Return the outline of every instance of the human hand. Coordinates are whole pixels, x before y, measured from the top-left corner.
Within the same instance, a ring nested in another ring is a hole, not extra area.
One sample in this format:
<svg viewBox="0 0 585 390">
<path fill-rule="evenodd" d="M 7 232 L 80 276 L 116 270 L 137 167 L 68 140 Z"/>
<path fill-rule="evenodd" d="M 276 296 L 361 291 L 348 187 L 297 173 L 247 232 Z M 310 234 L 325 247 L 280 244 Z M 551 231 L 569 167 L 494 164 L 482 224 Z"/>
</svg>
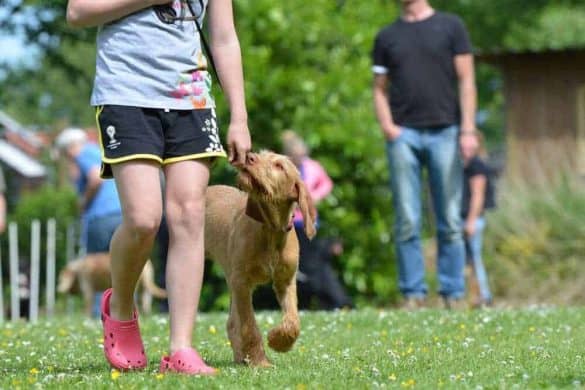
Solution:
<svg viewBox="0 0 585 390">
<path fill-rule="evenodd" d="M 227 136 L 228 152 L 229 163 L 235 166 L 241 166 L 245 165 L 246 157 L 247 153 L 251 151 L 251 138 L 248 127 L 246 122 L 239 123 L 230 123 Z"/>
<path fill-rule="evenodd" d="M 334 256 L 338 257 L 342 255 L 344 250 L 343 245 L 344 244 L 340 241 L 335 241 L 331 244 L 330 251 Z"/>
<path fill-rule="evenodd" d="M 387 140 L 392 141 L 396 140 L 400 135 L 402 131 L 400 127 L 401 126 L 394 125 L 394 124 L 384 129 L 384 134 Z"/>
<path fill-rule="evenodd" d="M 476 231 L 476 220 L 474 219 L 468 219 L 470 220 L 466 220 L 464 226 L 464 232 L 467 237 L 470 237 L 474 235 Z"/>
</svg>

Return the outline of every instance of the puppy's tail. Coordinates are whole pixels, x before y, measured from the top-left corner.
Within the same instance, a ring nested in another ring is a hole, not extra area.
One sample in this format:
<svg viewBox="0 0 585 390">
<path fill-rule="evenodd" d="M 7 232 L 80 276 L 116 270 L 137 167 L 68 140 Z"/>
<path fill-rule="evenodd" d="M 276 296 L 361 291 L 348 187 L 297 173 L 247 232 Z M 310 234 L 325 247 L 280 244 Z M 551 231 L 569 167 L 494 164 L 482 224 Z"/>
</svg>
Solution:
<svg viewBox="0 0 585 390">
<path fill-rule="evenodd" d="M 148 260 L 145 265 L 141 277 L 141 281 L 143 288 L 147 291 L 154 297 L 160 299 L 166 299 L 168 296 L 166 290 L 156 285 L 154 278 L 154 269 L 152 264 L 150 260 Z"/>
</svg>

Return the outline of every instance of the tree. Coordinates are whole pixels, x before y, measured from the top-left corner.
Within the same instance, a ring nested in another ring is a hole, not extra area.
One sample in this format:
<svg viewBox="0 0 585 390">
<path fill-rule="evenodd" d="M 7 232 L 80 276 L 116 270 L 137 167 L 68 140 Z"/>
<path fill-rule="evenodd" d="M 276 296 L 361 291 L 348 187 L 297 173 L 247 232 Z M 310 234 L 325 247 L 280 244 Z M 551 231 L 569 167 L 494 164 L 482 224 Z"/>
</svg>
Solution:
<svg viewBox="0 0 585 390">
<path fill-rule="evenodd" d="M 333 194 L 320 208 L 322 228 L 319 234 L 341 236 L 346 244 L 342 276 L 353 292 L 370 301 L 387 302 L 396 295 L 391 225 L 392 217 L 384 144 L 373 114 L 371 92 L 370 53 L 374 36 L 379 29 L 397 16 L 396 1 L 375 0 L 366 3 L 357 0 L 337 1 L 326 0 L 277 2 L 272 0 L 235 0 L 235 13 L 244 59 L 249 120 L 255 148 L 280 149 L 279 134 L 285 128 L 296 128 L 307 140 L 313 156 L 321 161 L 336 183 Z M 11 72 L 11 77 L 3 82 L 0 102 L 26 118 L 43 123 L 53 123 L 64 116 L 83 125 L 92 125 L 91 109 L 83 107 L 88 100 L 93 71 L 92 54 L 95 29 L 73 30 L 64 23 L 65 0 L 10 0 L 11 16 L 0 22 L 14 29 L 24 29 L 30 42 L 39 44 L 44 54 L 41 72 Z M 479 50 L 492 50 L 504 45 L 508 36 L 519 26 L 536 24 L 537 17 L 552 0 L 532 0 L 528 6 L 524 0 L 471 1 L 467 0 L 432 0 L 438 9 L 459 13 L 469 27 L 473 42 Z M 493 85 L 498 76 L 493 69 L 481 67 L 478 73 L 481 107 L 501 108 L 501 96 Z M 215 171 L 214 181 L 230 181 L 234 175 L 224 162 Z M 224 101 L 219 97 L 218 104 L 222 128 L 226 127 L 227 112 Z M 553 2 L 571 7 L 577 4 L 578 0 L 558 0 Z M 501 134 L 501 128 L 496 119 L 493 129 Z"/>
</svg>

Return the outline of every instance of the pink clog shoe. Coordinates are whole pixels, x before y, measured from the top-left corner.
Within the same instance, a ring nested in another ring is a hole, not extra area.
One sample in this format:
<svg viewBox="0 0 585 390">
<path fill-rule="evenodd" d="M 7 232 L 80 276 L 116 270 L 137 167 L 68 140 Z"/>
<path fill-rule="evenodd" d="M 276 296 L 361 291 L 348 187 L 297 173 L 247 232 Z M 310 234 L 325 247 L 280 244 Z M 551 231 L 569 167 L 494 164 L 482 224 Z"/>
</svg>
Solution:
<svg viewBox="0 0 585 390">
<path fill-rule="evenodd" d="M 103 293 L 101 304 L 101 316 L 104 333 L 104 353 L 107 360 L 113 368 L 123 371 L 144 369 L 147 365 L 147 359 L 140 333 L 138 322 L 138 315 L 135 309 L 132 320 L 124 321 L 118 321 L 110 317 L 110 298 L 113 290 L 110 288 Z"/>
<path fill-rule="evenodd" d="M 192 375 L 214 375 L 218 372 L 214 368 L 207 366 L 195 349 L 191 348 L 185 348 L 177 351 L 170 356 L 163 356 L 160 365 L 160 373 L 171 372 Z"/>
</svg>

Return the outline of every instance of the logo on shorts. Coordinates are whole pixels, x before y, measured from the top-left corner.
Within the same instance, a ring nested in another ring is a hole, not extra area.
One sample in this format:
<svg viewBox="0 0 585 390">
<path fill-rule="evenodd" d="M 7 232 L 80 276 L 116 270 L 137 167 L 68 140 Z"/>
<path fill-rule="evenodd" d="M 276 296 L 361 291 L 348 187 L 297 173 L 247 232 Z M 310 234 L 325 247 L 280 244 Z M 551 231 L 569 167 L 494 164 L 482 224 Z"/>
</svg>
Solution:
<svg viewBox="0 0 585 390">
<path fill-rule="evenodd" d="M 109 142 L 107 146 L 107 148 L 112 149 L 116 149 L 121 143 L 115 138 L 116 132 L 116 128 L 111 125 L 106 128 L 106 134 L 107 134 L 109 138 Z"/>
</svg>

